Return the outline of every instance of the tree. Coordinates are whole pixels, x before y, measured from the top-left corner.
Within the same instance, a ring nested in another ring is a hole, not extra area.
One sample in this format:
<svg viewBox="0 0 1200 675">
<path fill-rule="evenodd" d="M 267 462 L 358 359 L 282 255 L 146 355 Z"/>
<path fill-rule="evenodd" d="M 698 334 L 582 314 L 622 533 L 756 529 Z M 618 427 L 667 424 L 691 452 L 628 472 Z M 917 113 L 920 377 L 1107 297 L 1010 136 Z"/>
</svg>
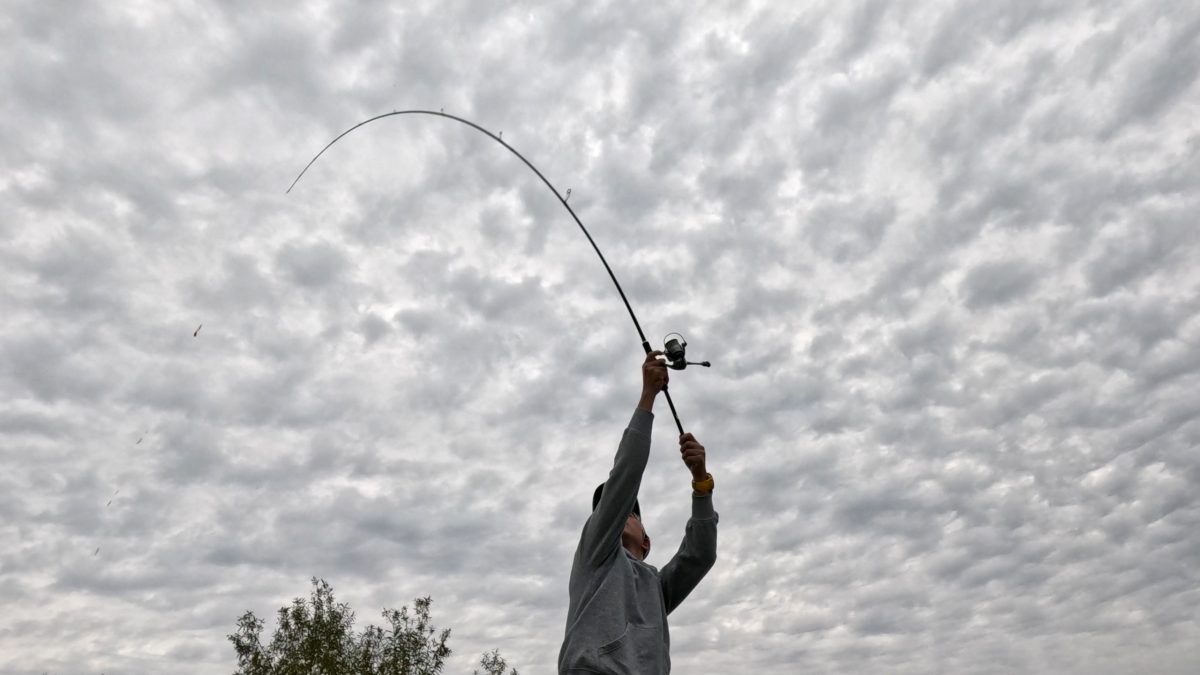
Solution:
<svg viewBox="0 0 1200 675">
<path fill-rule="evenodd" d="M 503 675 L 507 664 L 505 660 L 499 654 L 498 650 L 494 649 L 491 652 L 482 654 L 480 665 L 484 668 L 484 675 Z M 514 667 L 510 672 L 510 675 L 520 675 Z M 474 671 L 474 675 L 480 675 L 478 671 Z"/>
<path fill-rule="evenodd" d="M 238 661 L 237 675 L 439 675 L 451 650 L 447 645 L 450 629 L 437 631 L 430 622 L 431 597 L 415 599 L 413 613 L 403 606 L 400 611 L 384 609 L 382 616 L 387 620 L 387 628 L 369 625 L 356 635 L 353 626 L 355 616 L 348 604 L 336 602 L 330 584 L 314 577 L 312 593 L 308 601 L 298 598 L 278 611 L 278 625 L 269 645 L 264 647 L 260 638 L 265 623 L 249 610 L 238 619 L 236 631 L 228 636 L 234 647 Z M 497 649 L 481 657 L 484 675 L 503 675 L 507 665 Z M 519 675 L 514 667 L 508 675 Z"/>
</svg>

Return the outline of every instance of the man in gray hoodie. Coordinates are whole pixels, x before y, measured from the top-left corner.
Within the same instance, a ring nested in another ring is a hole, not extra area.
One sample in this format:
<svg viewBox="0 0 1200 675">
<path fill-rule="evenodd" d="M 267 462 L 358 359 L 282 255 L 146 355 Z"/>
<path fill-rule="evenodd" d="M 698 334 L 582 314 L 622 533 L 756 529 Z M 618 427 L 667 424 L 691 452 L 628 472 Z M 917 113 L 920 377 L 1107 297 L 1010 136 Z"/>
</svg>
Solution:
<svg viewBox="0 0 1200 675">
<path fill-rule="evenodd" d="M 712 504 L 713 479 L 706 469 L 705 450 L 690 433 L 679 437 L 681 457 L 692 474 L 692 515 L 685 528 L 683 541 L 673 558 L 660 570 L 644 562 L 651 542 L 642 525 L 637 495 L 649 455 L 654 401 L 658 393 L 666 389 L 669 377 L 660 352 L 651 352 L 642 365 L 643 384 L 641 400 L 621 440 L 609 478 L 593 495 L 593 512 L 585 524 L 573 561 L 569 584 L 569 603 L 565 636 L 558 659 L 559 674 L 666 675 L 670 670 L 668 614 L 676 608 L 706 574 L 716 560 L 716 528 L 718 519 Z"/>
</svg>

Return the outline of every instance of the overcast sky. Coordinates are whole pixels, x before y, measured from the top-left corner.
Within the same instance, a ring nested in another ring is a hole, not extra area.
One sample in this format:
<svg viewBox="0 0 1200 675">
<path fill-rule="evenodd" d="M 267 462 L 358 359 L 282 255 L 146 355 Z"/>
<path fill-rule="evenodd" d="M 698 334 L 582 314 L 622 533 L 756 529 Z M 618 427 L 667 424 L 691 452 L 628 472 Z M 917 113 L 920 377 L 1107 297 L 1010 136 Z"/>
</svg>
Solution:
<svg viewBox="0 0 1200 675">
<path fill-rule="evenodd" d="M 1200 3 L 1159 1 L 695 3 L 291 2 L 0 2 L 0 673 L 231 673 L 236 661 L 226 636 L 246 609 L 266 618 L 323 577 L 366 624 L 427 594 L 455 653 L 445 672 L 466 674 L 493 647 L 527 675 L 552 672 L 563 633 L 572 548 L 639 394 L 640 341 L 598 259 L 555 196 L 497 142 L 450 119 L 391 116 L 343 138 L 285 195 L 294 176 L 332 137 L 365 118 L 400 108 L 444 109 L 502 135 L 563 191 L 610 261 L 652 343 L 677 330 L 713 369 L 676 372 L 670 385 L 684 423 L 706 445 L 720 519 L 719 562 L 670 620 L 676 673 L 1193 673 L 1200 660 L 1200 112 Z M 640 500 L 659 567 L 671 557 L 688 515 L 690 489 L 668 409 L 660 406 Z"/>
</svg>

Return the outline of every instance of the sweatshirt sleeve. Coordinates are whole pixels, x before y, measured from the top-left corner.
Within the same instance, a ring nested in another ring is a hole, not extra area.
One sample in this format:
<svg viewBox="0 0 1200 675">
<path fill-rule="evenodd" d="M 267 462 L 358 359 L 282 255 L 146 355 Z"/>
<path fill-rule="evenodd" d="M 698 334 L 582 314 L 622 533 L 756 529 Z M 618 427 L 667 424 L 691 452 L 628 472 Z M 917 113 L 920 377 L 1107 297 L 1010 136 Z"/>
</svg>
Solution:
<svg viewBox="0 0 1200 675">
<path fill-rule="evenodd" d="M 693 494 L 692 515 L 686 525 L 684 538 L 676 554 L 661 570 L 660 579 L 667 613 L 672 612 L 698 584 L 716 562 L 716 553 L 718 515 L 714 510 L 711 493 L 701 495 Z"/>
<path fill-rule="evenodd" d="M 599 502 L 585 525 L 580 545 L 581 558 L 592 566 L 596 566 L 610 555 L 619 552 L 621 545 L 621 533 L 635 502 L 644 470 L 648 462 L 653 416 L 651 412 L 638 408 L 634 413 L 618 447 L 614 462 Z"/>
</svg>

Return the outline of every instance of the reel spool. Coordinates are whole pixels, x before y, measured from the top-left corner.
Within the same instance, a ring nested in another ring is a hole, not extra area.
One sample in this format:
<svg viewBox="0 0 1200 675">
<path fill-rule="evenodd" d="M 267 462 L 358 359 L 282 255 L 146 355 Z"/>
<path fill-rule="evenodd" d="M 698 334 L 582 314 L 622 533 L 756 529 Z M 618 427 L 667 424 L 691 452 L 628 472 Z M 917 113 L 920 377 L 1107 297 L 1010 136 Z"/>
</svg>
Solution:
<svg viewBox="0 0 1200 675">
<path fill-rule="evenodd" d="M 712 367 L 709 361 L 698 362 L 691 362 L 686 360 L 686 351 L 687 343 L 685 338 L 680 333 L 671 333 L 664 337 L 664 355 L 666 358 L 668 367 L 677 370 L 683 370 L 689 365 L 696 365 L 704 367 Z M 673 335 L 677 335 L 679 339 L 668 339 Z"/>
</svg>

